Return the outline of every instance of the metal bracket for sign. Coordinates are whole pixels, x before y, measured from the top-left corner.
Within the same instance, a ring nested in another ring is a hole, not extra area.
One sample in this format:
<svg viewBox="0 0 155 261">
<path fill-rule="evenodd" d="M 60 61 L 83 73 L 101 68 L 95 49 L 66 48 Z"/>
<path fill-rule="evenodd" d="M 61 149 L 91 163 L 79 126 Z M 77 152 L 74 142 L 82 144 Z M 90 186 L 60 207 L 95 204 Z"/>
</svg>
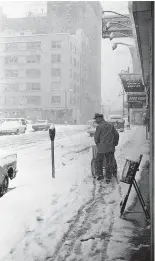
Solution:
<svg viewBox="0 0 155 261">
<path fill-rule="evenodd" d="M 124 199 L 121 203 L 120 206 L 121 206 L 120 213 L 120 217 L 122 217 L 125 210 L 126 205 L 131 191 L 132 186 L 134 186 L 136 192 L 141 204 L 143 210 L 147 220 L 150 221 L 150 216 L 149 212 L 145 203 L 142 195 L 137 183 L 135 179 L 136 173 L 139 169 L 139 166 L 141 162 L 142 156 L 140 154 L 139 161 L 135 162 L 136 161 L 127 160 L 126 158 L 126 160 L 122 174 L 122 178 L 120 181 L 122 182 L 130 185 L 128 189 L 128 191 Z"/>
</svg>

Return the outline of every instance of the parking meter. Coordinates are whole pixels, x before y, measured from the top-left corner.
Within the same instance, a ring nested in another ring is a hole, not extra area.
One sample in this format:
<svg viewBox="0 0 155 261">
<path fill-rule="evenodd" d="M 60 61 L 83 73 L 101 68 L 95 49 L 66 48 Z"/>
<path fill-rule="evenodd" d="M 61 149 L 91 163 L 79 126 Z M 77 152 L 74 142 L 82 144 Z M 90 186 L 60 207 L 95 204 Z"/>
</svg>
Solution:
<svg viewBox="0 0 155 261">
<path fill-rule="evenodd" d="M 52 178 L 55 178 L 55 171 L 54 156 L 54 142 L 56 130 L 55 132 L 55 126 L 52 124 L 49 129 L 49 135 L 51 142 L 51 153 L 52 167 Z"/>
<path fill-rule="evenodd" d="M 52 143 L 53 140 L 54 142 L 55 136 L 55 126 L 52 124 L 49 129 L 49 135 Z"/>
</svg>

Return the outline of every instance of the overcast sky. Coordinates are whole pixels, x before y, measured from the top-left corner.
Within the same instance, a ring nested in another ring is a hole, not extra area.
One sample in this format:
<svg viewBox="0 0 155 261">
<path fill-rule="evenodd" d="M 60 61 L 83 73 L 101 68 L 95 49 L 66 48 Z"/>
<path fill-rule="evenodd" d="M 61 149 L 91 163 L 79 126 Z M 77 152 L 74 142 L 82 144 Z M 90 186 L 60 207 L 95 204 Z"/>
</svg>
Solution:
<svg viewBox="0 0 155 261">
<path fill-rule="evenodd" d="M 119 94 L 122 89 L 122 86 L 119 79 L 118 75 L 121 70 L 125 70 L 129 67 L 132 68 L 132 63 L 131 58 L 128 47 L 122 46 L 118 47 L 115 51 L 112 51 L 112 42 L 103 39 L 102 42 L 102 99 L 104 103 L 109 103 L 108 100 L 110 100 L 111 106 L 113 108 L 121 108 L 122 104 L 122 97 L 119 97 Z M 32 1 L 8 2 L 4 1 L 0 1 L 0 5 L 2 3 L 4 13 L 10 17 L 18 17 L 25 16 L 28 11 L 41 12 L 41 9 L 44 9 L 46 13 L 46 2 L 44 1 L 36 2 Z M 107 10 L 113 11 L 124 14 L 128 14 L 128 1 L 103 1 L 102 4 L 104 10 L 109 11 Z M 129 42 L 129 39 L 122 39 L 121 41 Z M 112 40 L 115 41 L 117 40 Z"/>
</svg>

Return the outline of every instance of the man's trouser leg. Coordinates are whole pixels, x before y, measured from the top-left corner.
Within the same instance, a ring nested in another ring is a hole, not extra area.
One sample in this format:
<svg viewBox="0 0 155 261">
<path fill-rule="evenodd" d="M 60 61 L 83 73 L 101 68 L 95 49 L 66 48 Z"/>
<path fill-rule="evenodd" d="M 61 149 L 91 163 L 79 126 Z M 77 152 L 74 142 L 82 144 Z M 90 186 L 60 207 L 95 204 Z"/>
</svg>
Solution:
<svg viewBox="0 0 155 261">
<path fill-rule="evenodd" d="M 104 154 L 97 153 L 97 155 L 95 161 L 95 173 L 97 177 L 102 176 L 103 176 L 103 164 Z"/>
<path fill-rule="evenodd" d="M 110 152 L 105 154 L 106 160 L 106 179 L 111 179 L 113 175 L 115 176 L 117 175 L 116 171 L 117 173 L 117 164 L 114 156 L 114 152 Z"/>
</svg>

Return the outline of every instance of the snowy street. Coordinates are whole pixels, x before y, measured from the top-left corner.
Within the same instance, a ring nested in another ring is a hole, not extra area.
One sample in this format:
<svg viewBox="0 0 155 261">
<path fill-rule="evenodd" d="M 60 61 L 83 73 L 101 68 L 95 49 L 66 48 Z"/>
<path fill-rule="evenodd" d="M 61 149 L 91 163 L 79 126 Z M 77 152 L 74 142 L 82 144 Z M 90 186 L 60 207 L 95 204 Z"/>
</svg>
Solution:
<svg viewBox="0 0 155 261">
<path fill-rule="evenodd" d="M 34 260 L 41 261 L 58 261 L 103 260 L 107 260 L 107 250 L 115 218 L 115 211 L 119 204 L 121 199 L 120 190 L 118 185 L 107 185 L 103 182 L 94 182 L 92 178 L 90 166 L 92 155 L 91 146 L 94 145 L 94 140 L 88 136 L 85 130 L 87 126 L 65 126 L 56 128 L 55 155 L 56 179 L 52 179 L 51 167 L 50 140 L 48 136 L 48 132 L 25 134 L 25 136 L 13 137 L 4 141 L 4 136 L 1 140 L 5 149 L 5 142 L 15 144 L 10 147 L 9 152 L 18 152 L 18 167 L 19 171 L 15 180 L 10 181 L 9 192 L 0 199 L 0 229 L 1 233 L 0 242 L 1 247 L 0 256 L 0 261 L 19 261 L 23 260 L 30 261 Z M 133 126 L 131 130 L 125 130 L 125 132 L 120 134 L 120 141 L 116 151 L 116 157 L 118 164 L 118 175 L 121 173 L 126 157 L 131 156 L 136 157 L 142 152 L 138 149 L 144 138 L 144 127 Z"/>
</svg>

